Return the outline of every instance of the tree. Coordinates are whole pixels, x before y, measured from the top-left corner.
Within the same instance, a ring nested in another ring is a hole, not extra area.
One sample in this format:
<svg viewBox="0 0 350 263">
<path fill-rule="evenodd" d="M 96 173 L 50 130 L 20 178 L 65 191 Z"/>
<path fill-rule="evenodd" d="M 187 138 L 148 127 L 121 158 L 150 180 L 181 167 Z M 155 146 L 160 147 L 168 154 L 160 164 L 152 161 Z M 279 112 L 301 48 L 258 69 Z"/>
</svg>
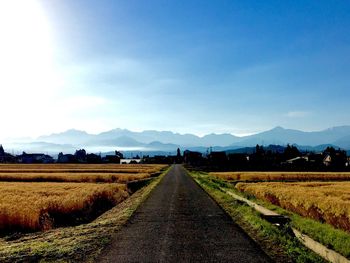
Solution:
<svg viewBox="0 0 350 263">
<path fill-rule="evenodd" d="M 123 159 L 124 158 L 122 153 L 116 150 L 115 153 L 115 154 L 118 158 Z"/>
<path fill-rule="evenodd" d="M 328 154 L 330 157 L 330 167 L 333 169 L 340 170 L 344 168 L 347 161 L 347 156 L 346 151 L 340 149 L 336 150 L 335 149 L 334 147 L 327 147 L 323 153 L 323 155 L 325 158 Z"/>
<path fill-rule="evenodd" d="M 265 152 L 263 146 L 259 146 L 257 143 L 256 148 L 256 152 L 255 150 L 256 155 L 263 155 Z"/>
<path fill-rule="evenodd" d="M 300 151 L 296 148 L 298 147 L 292 146 L 294 145 L 291 146 L 288 144 L 284 151 L 284 156 L 285 160 L 287 160 L 298 157 L 299 155 L 300 157 Z"/>
<path fill-rule="evenodd" d="M 4 150 L 2 145 L 0 143 L 0 156 L 4 156 L 5 154 Z"/>
<path fill-rule="evenodd" d="M 181 157 L 181 153 L 179 148 L 177 148 L 177 156 L 178 158 Z"/>
<path fill-rule="evenodd" d="M 182 163 L 183 161 L 183 156 L 182 158 L 181 152 L 179 148 L 177 148 L 176 163 Z"/>
<path fill-rule="evenodd" d="M 78 162 L 86 162 L 86 153 L 85 149 L 79 149 L 81 150 L 76 150 L 75 154 L 74 154 Z"/>
<path fill-rule="evenodd" d="M 64 156 L 62 152 L 61 151 L 58 155 L 58 159 L 57 160 L 58 162 L 62 162 Z"/>
</svg>

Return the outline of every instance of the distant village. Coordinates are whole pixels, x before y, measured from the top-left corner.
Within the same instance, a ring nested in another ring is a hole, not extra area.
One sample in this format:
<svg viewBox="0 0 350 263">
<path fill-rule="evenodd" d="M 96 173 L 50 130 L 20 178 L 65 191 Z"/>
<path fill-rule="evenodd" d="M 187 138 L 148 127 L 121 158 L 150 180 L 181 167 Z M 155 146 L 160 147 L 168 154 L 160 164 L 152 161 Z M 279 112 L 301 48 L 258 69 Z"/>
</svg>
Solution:
<svg viewBox="0 0 350 263">
<path fill-rule="evenodd" d="M 125 159 L 122 153 L 116 150 L 114 155 L 107 155 L 102 158 L 101 154 L 88 153 L 83 149 L 76 150 L 74 154 L 63 154 L 61 151 L 58 155 L 57 159 L 55 159 L 51 156 L 47 154 L 41 153 L 28 153 L 24 152 L 19 155 L 13 155 L 6 152 L 5 151 L 2 145 L 0 145 L 0 163 L 12 163 L 35 164 L 39 164 L 62 163 L 89 163 L 93 164 L 102 163 L 137 163 L 141 162 L 141 158 L 138 155 L 134 158 Z"/>
<path fill-rule="evenodd" d="M 56 163 L 89 163 L 93 164 L 102 163 L 132 164 L 141 163 L 155 163 L 162 164 L 183 163 L 195 167 L 199 167 L 205 170 L 226 171 L 326 171 L 350 171 L 350 159 L 344 150 L 327 147 L 323 152 L 315 152 L 299 151 L 297 147 L 288 145 L 284 147 L 276 145 L 272 145 L 265 147 L 257 145 L 250 153 L 231 153 L 223 151 L 213 151 L 210 149 L 205 153 L 186 150 L 182 153 L 179 148 L 176 155 L 160 155 L 152 156 L 146 155 L 141 157 L 137 155 L 131 158 L 124 158 L 123 153 L 119 151 L 115 151 L 113 155 L 106 155 L 102 157 L 101 154 L 88 153 L 83 149 L 76 150 L 74 154 L 67 154 L 59 153 L 56 160 L 48 154 L 40 153 L 28 153 L 24 152 L 19 155 L 10 154 L 5 151 L 2 145 L 0 145 L 0 163 L 17 163 L 30 164 L 39 163 L 43 164 Z"/>
<path fill-rule="evenodd" d="M 244 153 L 210 152 L 205 156 L 197 152 L 185 151 L 183 157 L 185 163 L 192 166 L 215 171 L 301 171 L 350 171 L 350 159 L 347 155 L 346 151 L 339 149 L 337 150 L 332 147 L 328 147 L 322 152 L 300 152 L 297 147 L 288 145 L 284 147 L 276 145 L 271 145 L 267 147 L 256 145 L 255 149 L 250 154 Z"/>
</svg>

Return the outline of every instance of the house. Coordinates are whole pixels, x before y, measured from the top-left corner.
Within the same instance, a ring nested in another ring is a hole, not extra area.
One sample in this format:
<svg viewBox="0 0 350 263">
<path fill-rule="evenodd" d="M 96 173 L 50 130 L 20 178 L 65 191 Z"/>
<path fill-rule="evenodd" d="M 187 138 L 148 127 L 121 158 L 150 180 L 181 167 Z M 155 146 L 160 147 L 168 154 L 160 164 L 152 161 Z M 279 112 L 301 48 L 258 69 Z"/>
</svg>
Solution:
<svg viewBox="0 0 350 263">
<path fill-rule="evenodd" d="M 332 164 L 332 158 L 330 154 L 326 154 L 323 160 L 323 164 L 328 167 L 329 166 Z"/>
<path fill-rule="evenodd" d="M 309 161 L 309 158 L 306 156 L 299 156 L 288 160 L 286 160 L 286 163 L 291 164 L 296 164 L 305 163 Z"/>
<path fill-rule="evenodd" d="M 350 167 L 350 157 L 347 157 L 347 161 L 345 165 L 346 167 Z"/>
<path fill-rule="evenodd" d="M 117 164 L 121 163 L 120 160 L 124 158 L 123 154 L 120 152 L 116 150 L 114 155 L 106 155 L 106 156 L 102 158 L 102 162 L 107 163 L 119 163 Z"/>
<path fill-rule="evenodd" d="M 287 160 L 283 162 L 281 162 L 281 167 L 288 170 L 303 170 L 308 169 L 312 166 L 316 164 L 310 162 L 309 156 L 298 156 Z"/>
<path fill-rule="evenodd" d="M 136 159 L 138 158 L 132 158 L 128 159 L 120 159 L 120 164 L 133 164 L 140 163 L 141 161 L 141 159 L 140 158 Z"/>
</svg>

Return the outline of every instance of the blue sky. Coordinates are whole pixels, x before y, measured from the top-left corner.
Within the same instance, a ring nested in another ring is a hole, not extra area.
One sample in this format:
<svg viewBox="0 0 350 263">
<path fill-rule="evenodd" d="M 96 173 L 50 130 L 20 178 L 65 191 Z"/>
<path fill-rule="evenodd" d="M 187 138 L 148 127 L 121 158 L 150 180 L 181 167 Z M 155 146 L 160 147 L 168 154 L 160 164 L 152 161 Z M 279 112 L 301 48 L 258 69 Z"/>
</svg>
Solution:
<svg viewBox="0 0 350 263">
<path fill-rule="evenodd" d="M 202 1 L 166 1 L 70 0 L 50 1 L 28 0 L 35 8 L 26 8 L 28 12 L 15 20 L 23 26 L 13 28 L 21 35 L 25 34 L 26 18 L 31 18 L 30 13 L 39 10 L 43 20 L 30 27 L 38 29 L 38 34 L 27 38 L 40 40 L 42 48 L 34 51 L 27 47 L 20 46 L 25 52 L 42 55 L 46 49 L 51 61 L 40 64 L 26 63 L 30 68 L 49 68 L 48 78 L 41 88 L 37 84 L 39 77 L 26 82 L 26 90 L 33 88 L 18 106 L 17 124 L 2 132 L 1 136 L 34 136 L 73 128 L 85 130 L 94 133 L 119 127 L 134 130 L 156 129 L 199 134 L 226 132 L 241 135 L 269 129 L 278 126 L 309 131 L 349 124 L 350 66 L 350 1 Z M 20 114 L 34 104 L 34 109 L 46 112 L 39 116 L 35 114 L 29 119 Z M 8 79 L 2 86 L 5 92 L 4 86 L 11 86 L 21 94 L 23 83 L 12 84 Z M 8 117 L 6 125 L 10 127 L 14 120 Z M 14 105 L 14 94 L 6 100 Z M 19 9 L 23 1 L 15 0 Z M 7 13 L 15 12 L 17 8 L 13 7 Z M 41 27 L 46 24 L 45 33 Z"/>
</svg>

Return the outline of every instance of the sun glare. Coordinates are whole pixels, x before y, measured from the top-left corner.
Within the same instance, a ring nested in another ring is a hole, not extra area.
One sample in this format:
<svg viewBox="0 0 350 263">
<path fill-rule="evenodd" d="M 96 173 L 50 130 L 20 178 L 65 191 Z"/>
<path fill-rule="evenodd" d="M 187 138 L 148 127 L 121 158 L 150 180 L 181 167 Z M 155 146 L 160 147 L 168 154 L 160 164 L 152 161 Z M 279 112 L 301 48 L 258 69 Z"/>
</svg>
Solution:
<svg viewBox="0 0 350 263">
<path fill-rule="evenodd" d="M 1 103 L 2 107 L 11 110 L 11 114 L 2 117 L 4 122 L 11 124 L 8 128 L 14 136 L 17 130 L 28 128 L 28 133 L 38 125 L 33 125 L 33 121 L 23 117 L 25 111 L 36 112 L 41 111 L 44 117 L 49 111 L 50 105 L 53 104 L 55 92 L 58 91 L 58 76 L 54 66 L 54 48 L 51 29 L 48 19 L 38 0 L 0 0 L 0 85 Z"/>
<path fill-rule="evenodd" d="M 33 0 L 4 0 L 0 2 L 0 69 L 0 86 L 2 98 L 14 99 L 19 102 L 23 98 L 29 100 L 39 95 L 47 89 L 50 89 L 50 85 L 54 76 L 53 65 L 53 48 L 49 24 L 41 7 L 37 1 Z"/>
</svg>

